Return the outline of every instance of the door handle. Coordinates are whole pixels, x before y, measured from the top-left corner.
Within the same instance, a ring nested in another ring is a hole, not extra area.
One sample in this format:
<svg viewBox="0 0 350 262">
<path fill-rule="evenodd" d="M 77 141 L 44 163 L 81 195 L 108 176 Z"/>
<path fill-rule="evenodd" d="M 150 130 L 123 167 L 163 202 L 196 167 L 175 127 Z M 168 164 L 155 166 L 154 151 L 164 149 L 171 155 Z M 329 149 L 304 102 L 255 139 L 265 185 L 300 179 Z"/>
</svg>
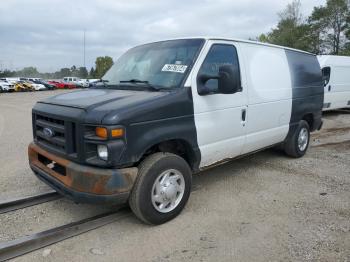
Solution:
<svg viewBox="0 0 350 262">
<path fill-rule="evenodd" d="M 242 116 L 242 121 L 245 122 L 246 118 L 246 109 L 242 109 L 242 113 L 241 118 Z"/>
<path fill-rule="evenodd" d="M 328 86 L 328 91 L 331 91 L 331 85 Z"/>
</svg>

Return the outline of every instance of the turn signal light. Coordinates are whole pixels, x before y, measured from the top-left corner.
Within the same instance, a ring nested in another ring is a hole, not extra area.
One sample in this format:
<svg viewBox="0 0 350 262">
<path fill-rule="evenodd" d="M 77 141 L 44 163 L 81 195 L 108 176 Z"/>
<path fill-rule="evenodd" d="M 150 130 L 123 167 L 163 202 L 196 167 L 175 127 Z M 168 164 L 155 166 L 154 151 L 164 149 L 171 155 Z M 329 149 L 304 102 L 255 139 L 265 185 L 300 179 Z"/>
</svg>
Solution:
<svg viewBox="0 0 350 262">
<path fill-rule="evenodd" d="M 105 138 L 104 139 L 108 138 L 108 132 L 106 128 L 102 127 L 96 127 L 96 135 L 101 138 Z"/>
<path fill-rule="evenodd" d="M 111 132 L 111 136 L 115 138 L 120 137 L 122 137 L 124 134 L 124 130 L 121 128 L 117 128 L 119 129 L 113 129 Z"/>
<path fill-rule="evenodd" d="M 106 139 L 108 138 L 108 132 L 107 128 L 103 127 L 96 127 L 96 135 L 101 138 Z M 111 132 L 111 137 L 114 138 L 118 138 L 123 136 L 124 134 L 124 129 L 120 128 L 116 128 L 118 129 L 112 129 Z"/>
</svg>

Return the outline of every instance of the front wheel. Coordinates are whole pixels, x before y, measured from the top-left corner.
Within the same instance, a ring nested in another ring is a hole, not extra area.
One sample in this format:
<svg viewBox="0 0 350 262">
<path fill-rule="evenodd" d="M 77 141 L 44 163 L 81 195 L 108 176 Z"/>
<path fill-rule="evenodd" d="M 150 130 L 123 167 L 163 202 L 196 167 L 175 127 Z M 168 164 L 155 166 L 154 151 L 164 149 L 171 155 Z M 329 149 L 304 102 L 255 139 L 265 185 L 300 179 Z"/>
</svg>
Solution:
<svg viewBox="0 0 350 262">
<path fill-rule="evenodd" d="M 293 134 L 289 137 L 284 146 L 284 150 L 286 154 L 292 157 L 298 158 L 304 156 L 308 148 L 310 139 L 310 130 L 309 126 L 307 122 L 303 120 L 301 120 Z"/>
<path fill-rule="evenodd" d="M 186 204 L 191 191 L 192 175 L 191 170 L 186 161 L 182 158 L 174 154 L 168 153 L 156 153 L 146 158 L 139 166 L 138 176 L 130 196 L 129 203 L 131 208 L 137 217 L 146 223 L 158 225 L 166 222 L 176 217 L 182 210 Z"/>
</svg>

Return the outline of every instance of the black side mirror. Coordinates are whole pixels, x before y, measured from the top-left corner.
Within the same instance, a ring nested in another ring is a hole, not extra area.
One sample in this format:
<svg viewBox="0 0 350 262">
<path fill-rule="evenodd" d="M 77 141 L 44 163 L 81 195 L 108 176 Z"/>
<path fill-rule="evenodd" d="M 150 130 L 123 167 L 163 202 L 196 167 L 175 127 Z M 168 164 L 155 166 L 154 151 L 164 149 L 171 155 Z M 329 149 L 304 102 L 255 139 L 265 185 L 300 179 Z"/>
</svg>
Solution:
<svg viewBox="0 0 350 262">
<path fill-rule="evenodd" d="M 212 75 L 202 74 L 198 76 L 197 80 L 198 94 L 201 95 L 206 95 L 211 93 L 211 89 L 210 91 L 205 85 L 207 81 L 213 79 L 217 79 L 218 81 L 218 93 L 227 94 L 232 94 L 238 92 L 242 90 L 241 87 L 239 69 L 231 65 L 224 65 L 219 67 L 219 74 L 217 75 Z"/>
<path fill-rule="evenodd" d="M 219 76 L 204 74 L 202 74 L 197 77 L 197 84 L 198 94 L 201 95 L 206 95 L 211 93 L 211 90 L 205 86 L 205 85 L 208 80 L 215 79 L 219 79 Z"/>
<path fill-rule="evenodd" d="M 224 65 L 219 67 L 219 71 L 218 88 L 220 93 L 225 94 L 232 94 L 242 90 L 241 89 L 240 76 L 238 68 L 231 65 Z"/>
</svg>

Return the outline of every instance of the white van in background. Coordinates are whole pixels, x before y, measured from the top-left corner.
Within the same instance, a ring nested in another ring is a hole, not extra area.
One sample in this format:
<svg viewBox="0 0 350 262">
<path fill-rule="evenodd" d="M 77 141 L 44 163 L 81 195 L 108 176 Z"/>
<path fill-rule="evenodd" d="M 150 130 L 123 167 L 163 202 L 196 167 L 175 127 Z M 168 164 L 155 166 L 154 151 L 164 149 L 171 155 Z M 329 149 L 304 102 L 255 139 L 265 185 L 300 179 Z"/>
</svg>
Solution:
<svg viewBox="0 0 350 262">
<path fill-rule="evenodd" d="M 323 111 L 324 111 L 342 108 L 350 108 L 350 57 L 344 56 L 320 55 L 322 56 L 318 56 L 318 60 L 322 69 L 323 76 L 324 82 L 324 102 Z"/>
</svg>

